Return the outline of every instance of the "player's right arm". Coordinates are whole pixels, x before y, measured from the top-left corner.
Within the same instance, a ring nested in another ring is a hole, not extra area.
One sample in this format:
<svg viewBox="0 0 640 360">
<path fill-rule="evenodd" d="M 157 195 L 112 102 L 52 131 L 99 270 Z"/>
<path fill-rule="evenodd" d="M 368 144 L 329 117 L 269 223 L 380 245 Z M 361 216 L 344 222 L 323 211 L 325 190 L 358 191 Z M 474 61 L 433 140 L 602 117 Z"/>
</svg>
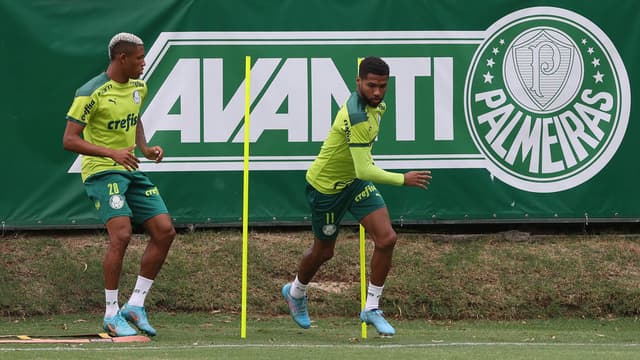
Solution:
<svg viewBox="0 0 640 360">
<path fill-rule="evenodd" d="M 91 156 L 109 157 L 118 163 L 124 166 L 127 170 L 131 171 L 137 169 L 140 161 L 132 152 L 135 147 L 135 145 L 128 148 L 120 149 L 112 149 L 93 144 L 87 141 L 82 138 L 82 133 L 84 129 L 84 125 L 68 119 L 63 138 L 63 146 L 65 150 L 71 151 L 79 154 Z"/>
<path fill-rule="evenodd" d="M 404 174 L 404 186 L 413 186 L 422 188 L 426 189 L 432 178 L 431 171 L 427 170 L 423 170 L 419 171 L 410 171 Z"/>
</svg>

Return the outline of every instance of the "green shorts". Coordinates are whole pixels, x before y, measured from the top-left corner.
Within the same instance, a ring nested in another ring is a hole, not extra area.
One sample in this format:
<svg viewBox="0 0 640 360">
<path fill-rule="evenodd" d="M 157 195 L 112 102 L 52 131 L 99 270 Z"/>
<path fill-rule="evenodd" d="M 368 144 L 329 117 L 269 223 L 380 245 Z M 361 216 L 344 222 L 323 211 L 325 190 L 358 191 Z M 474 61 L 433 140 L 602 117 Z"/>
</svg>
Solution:
<svg viewBox="0 0 640 360">
<path fill-rule="evenodd" d="M 100 218 L 105 224 L 112 218 L 118 216 L 128 216 L 137 224 L 141 224 L 145 221 L 159 214 L 168 213 L 166 206 L 156 187 L 145 174 L 139 171 L 128 172 L 122 171 L 108 171 L 96 174 L 87 178 L 84 183 L 86 192 L 97 210 Z"/>
<path fill-rule="evenodd" d="M 321 240 L 335 240 L 337 237 L 340 223 L 347 210 L 359 221 L 366 216 L 376 210 L 386 206 L 383 198 L 376 187 L 369 181 L 364 181 L 357 179 L 345 188 L 340 193 L 334 194 L 324 194 L 319 192 L 309 184 L 307 184 L 306 191 L 307 199 L 310 205 L 312 213 L 312 228 L 316 237 Z"/>
</svg>

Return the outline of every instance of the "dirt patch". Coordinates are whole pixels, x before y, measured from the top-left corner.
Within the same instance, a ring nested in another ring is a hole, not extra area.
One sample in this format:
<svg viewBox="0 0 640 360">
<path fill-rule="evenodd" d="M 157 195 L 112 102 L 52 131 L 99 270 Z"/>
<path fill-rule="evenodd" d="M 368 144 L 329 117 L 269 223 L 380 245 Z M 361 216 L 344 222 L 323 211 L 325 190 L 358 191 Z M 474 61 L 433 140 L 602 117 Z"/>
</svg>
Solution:
<svg viewBox="0 0 640 360">
<path fill-rule="evenodd" d="M 337 294 L 341 293 L 352 286 L 352 283 L 344 282 L 310 282 L 309 287 L 313 289 L 319 289 L 326 292 Z"/>
</svg>

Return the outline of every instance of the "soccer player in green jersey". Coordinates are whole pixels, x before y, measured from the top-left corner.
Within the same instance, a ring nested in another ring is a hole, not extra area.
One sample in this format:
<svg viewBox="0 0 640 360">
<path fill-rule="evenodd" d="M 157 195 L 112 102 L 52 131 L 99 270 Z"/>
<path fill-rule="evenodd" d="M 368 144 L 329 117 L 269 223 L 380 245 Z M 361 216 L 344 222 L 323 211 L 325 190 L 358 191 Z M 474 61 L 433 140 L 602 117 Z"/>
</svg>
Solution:
<svg viewBox="0 0 640 360">
<path fill-rule="evenodd" d="M 379 123 L 387 105 L 383 101 L 389 77 L 389 67 L 381 58 L 367 57 L 360 64 L 357 79 L 357 91 L 351 94 L 339 111 L 317 157 L 306 173 L 306 195 L 312 211 L 312 227 L 315 237 L 313 244 L 303 255 L 295 280 L 283 286 L 282 294 L 287 302 L 294 321 L 302 328 L 309 328 L 311 323 L 308 315 L 306 294 L 307 286 L 322 264 L 332 258 L 340 223 L 347 210 L 361 223 L 374 241 L 375 247 L 370 264 L 370 279 L 365 307 L 360 315 L 361 321 L 374 326 L 381 335 L 395 335 L 395 330 L 385 319 L 379 307 L 379 301 L 387 275 L 391 266 L 393 251 L 397 237 L 391 225 L 389 214 L 383 198 L 372 182 L 402 186 L 413 186 L 426 189 L 431 179 L 431 171 L 410 171 L 404 174 L 388 172 L 374 165 L 371 153 L 372 146 L 378 135 Z"/>
<path fill-rule="evenodd" d="M 136 145 L 147 159 L 160 163 L 164 154 L 161 146 L 148 146 L 140 116 L 140 110 L 147 93 L 146 83 L 138 79 L 142 73 L 144 65 L 144 45 L 139 37 L 128 33 L 119 33 L 112 38 L 108 47 L 110 62 L 106 71 L 93 78 L 77 90 L 73 103 L 66 117 L 67 121 L 63 139 L 64 149 L 83 155 L 81 173 L 85 188 L 108 232 L 109 244 L 103 263 L 105 286 L 106 307 L 103 328 L 114 336 L 129 336 L 138 333 L 127 322 L 133 323 L 139 330 L 152 336 L 156 334 L 155 329 L 149 324 L 144 306 L 145 297 L 164 262 L 176 233 L 164 202 L 156 187 L 143 172 L 138 171 L 139 161 L 134 152 Z M 118 287 L 124 255 L 132 235 L 132 222 L 142 224 L 151 238 L 142 257 L 139 275 L 130 299 L 120 309 L 118 303 Z"/>
</svg>

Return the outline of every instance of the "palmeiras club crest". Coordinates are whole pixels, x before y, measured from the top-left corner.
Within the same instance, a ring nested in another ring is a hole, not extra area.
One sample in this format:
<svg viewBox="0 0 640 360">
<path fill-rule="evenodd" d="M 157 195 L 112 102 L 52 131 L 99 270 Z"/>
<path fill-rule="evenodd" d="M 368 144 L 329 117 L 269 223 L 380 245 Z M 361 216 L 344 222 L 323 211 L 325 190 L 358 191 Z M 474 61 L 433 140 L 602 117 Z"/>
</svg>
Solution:
<svg viewBox="0 0 640 360">
<path fill-rule="evenodd" d="M 465 113 L 468 127 L 474 142 L 488 161 L 487 167 L 492 176 L 516 188 L 532 192 L 548 193 L 566 190 L 577 186 L 591 179 L 603 169 L 616 152 L 624 136 L 628 124 L 631 99 L 629 81 L 623 62 L 612 42 L 600 28 L 584 17 L 568 10 L 550 7 L 534 7 L 512 13 L 499 20 L 487 30 L 487 36 L 474 55 L 465 84 Z"/>
</svg>

